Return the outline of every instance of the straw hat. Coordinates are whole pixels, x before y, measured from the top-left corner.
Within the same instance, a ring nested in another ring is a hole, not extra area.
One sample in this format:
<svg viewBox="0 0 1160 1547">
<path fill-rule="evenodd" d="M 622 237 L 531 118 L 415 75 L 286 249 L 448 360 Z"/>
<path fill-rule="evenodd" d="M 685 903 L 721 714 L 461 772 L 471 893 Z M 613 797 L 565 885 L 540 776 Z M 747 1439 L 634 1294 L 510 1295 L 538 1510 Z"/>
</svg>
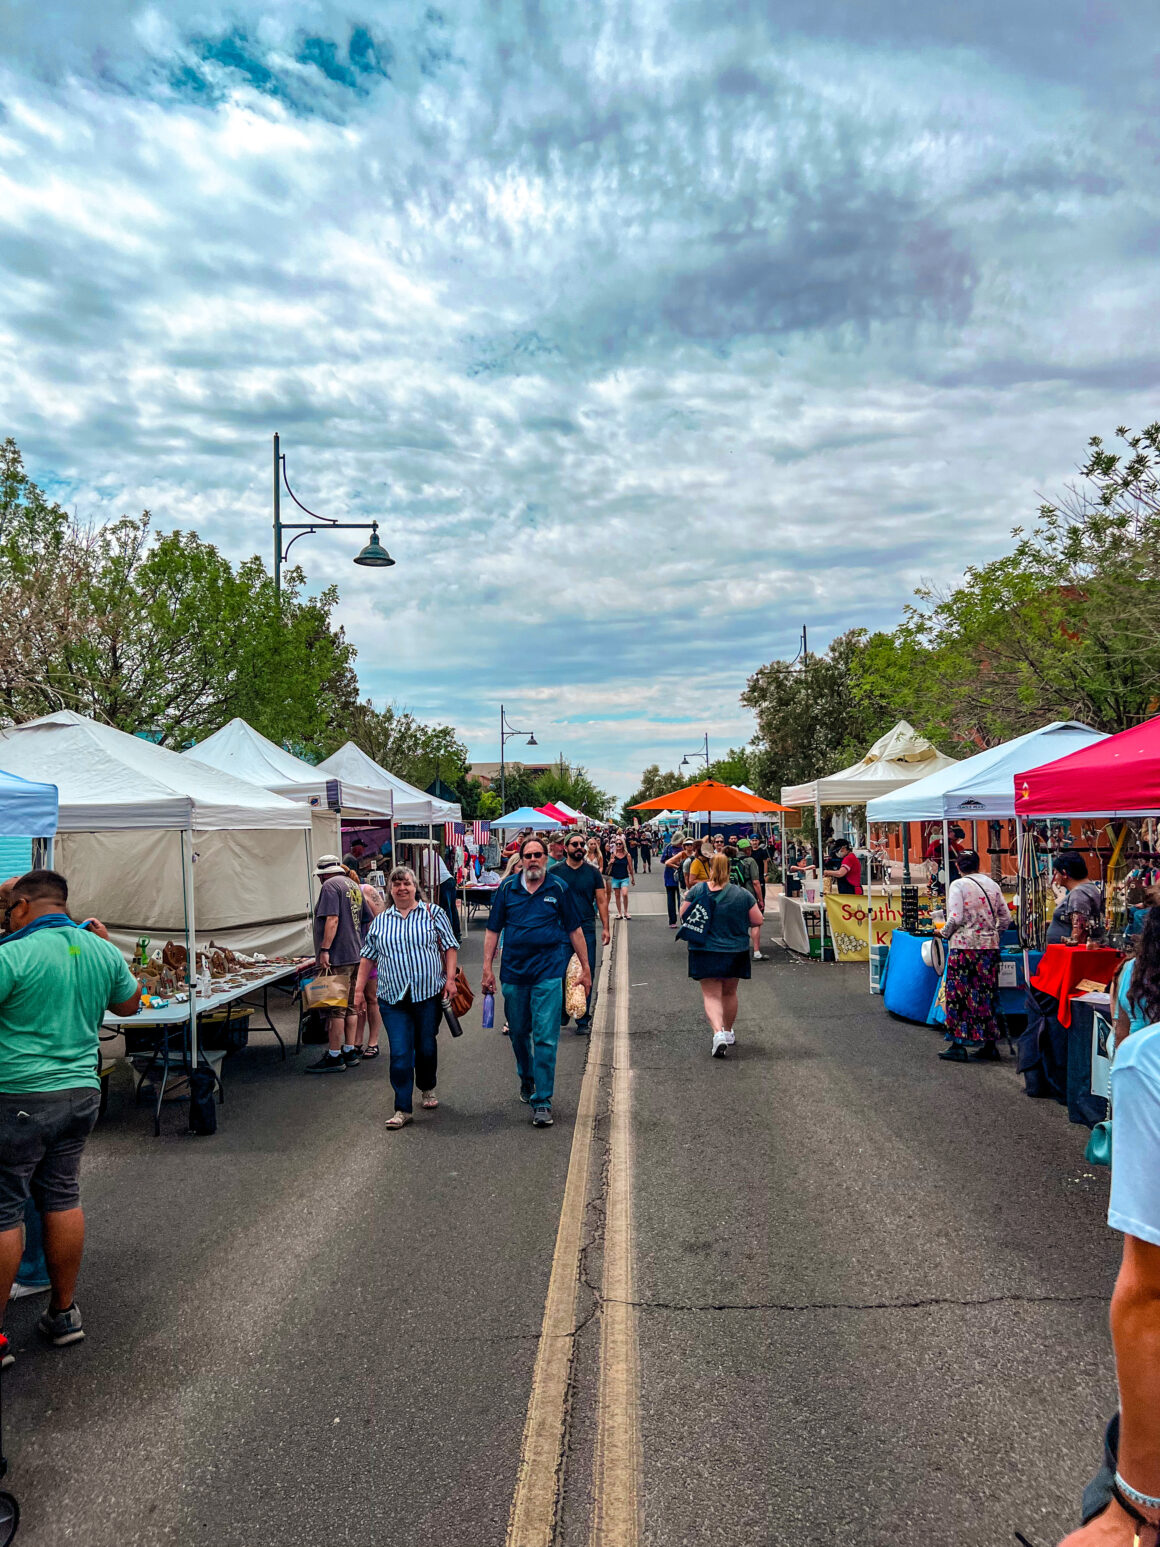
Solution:
<svg viewBox="0 0 1160 1547">
<path fill-rule="evenodd" d="M 316 876 L 321 877 L 333 875 L 345 875 L 346 871 L 339 856 L 328 854 L 319 857 L 316 863 L 315 872 Z"/>
</svg>

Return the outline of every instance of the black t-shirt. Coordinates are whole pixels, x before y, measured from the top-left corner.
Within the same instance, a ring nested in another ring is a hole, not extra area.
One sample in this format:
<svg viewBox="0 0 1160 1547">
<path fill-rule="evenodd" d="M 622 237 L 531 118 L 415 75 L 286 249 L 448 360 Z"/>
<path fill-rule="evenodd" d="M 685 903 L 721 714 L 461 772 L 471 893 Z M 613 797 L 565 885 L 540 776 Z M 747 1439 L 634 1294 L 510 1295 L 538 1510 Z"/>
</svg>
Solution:
<svg viewBox="0 0 1160 1547">
<path fill-rule="evenodd" d="M 629 878 L 631 867 L 630 858 L 628 854 L 620 856 L 614 856 L 609 863 L 609 875 L 614 879 L 621 880 Z"/>
<path fill-rule="evenodd" d="M 577 868 L 570 867 L 565 860 L 553 864 L 550 868 L 551 875 L 564 883 L 570 888 L 584 927 L 589 926 L 597 910 L 596 894 L 605 889 L 604 877 L 592 863 L 584 862 Z"/>
</svg>

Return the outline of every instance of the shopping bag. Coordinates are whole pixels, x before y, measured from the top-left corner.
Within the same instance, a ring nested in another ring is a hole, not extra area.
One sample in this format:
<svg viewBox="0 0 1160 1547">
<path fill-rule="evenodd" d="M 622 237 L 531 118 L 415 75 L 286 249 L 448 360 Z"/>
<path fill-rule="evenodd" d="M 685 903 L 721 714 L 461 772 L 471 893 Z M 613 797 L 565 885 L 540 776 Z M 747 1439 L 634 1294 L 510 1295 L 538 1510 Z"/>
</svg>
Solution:
<svg viewBox="0 0 1160 1547">
<path fill-rule="evenodd" d="M 581 966 L 578 956 L 573 954 L 567 967 L 564 1007 L 567 1014 L 578 1019 L 584 1015 L 587 1007 L 587 995 L 581 981 Z"/>
<path fill-rule="evenodd" d="M 348 1003 L 349 993 L 349 980 L 344 976 L 324 974 L 303 985 L 302 992 L 304 1003 L 308 1009 L 345 1009 Z"/>
</svg>

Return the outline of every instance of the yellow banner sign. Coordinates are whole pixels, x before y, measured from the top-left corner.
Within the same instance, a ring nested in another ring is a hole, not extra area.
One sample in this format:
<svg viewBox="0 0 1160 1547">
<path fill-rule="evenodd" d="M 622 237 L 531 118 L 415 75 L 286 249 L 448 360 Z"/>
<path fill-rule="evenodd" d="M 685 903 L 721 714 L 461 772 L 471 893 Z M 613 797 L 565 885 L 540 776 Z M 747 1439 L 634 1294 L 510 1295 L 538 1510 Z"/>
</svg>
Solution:
<svg viewBox="0 0 1160 1547">
<path fill-rule="evenodd" d="M 872 920 L 869 900 L 864 896 L 853 896 L 830 893 L 825 896 L 827 922 L 839 962 L 868 962 L 872 928 L 874 944 L 889 944 L 893 930 L 903 922 L 899 902 L 876 897 L 872 901 Z M 923 897 L 920 901 L 925 906 L 929 900 Z"/>
</svg>

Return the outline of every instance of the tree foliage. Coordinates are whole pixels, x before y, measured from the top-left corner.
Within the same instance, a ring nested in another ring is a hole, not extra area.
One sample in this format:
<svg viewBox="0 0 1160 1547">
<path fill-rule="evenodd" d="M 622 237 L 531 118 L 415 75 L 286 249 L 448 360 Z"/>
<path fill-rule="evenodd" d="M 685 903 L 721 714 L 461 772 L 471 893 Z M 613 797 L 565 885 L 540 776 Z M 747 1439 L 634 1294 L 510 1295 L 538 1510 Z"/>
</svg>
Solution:
<svg viewBox="0 0 1160 1547">
<path fill-rule="evenodd" d="M 279 609 L 271 577 L 256 557 L 236 567 L 194 532 L 154 533 L 149 512 L 101 526 L 81 526 L 27 478 L 17 445 L 9 438 L 0 449 L 0 713 L 14 723 L 67 707 L 130 732 L 147 731 L 165 745 L 182 747 L 205 736 L 237 714 L 275 741 L 292 741 L 304 751 L 319 753 L 358 703 L 353 648 L 330 620 L 338 595 L 332 588 L 314 599 L 303 599 L 301 570 L 287 572 Z"/>
<path fill-rule="evenodd" d="M 754 711 L 757 729 L 748 752 L 749 783 L 760 794 L 778 800 L 782 786 L 800 783 L 834 771 L 856 760 L 897 719 L 874 695 L 855 692 L 855 669 L 866 640 L 865 630 L 853 629 L 835 639 L 824 654 L 809 654 L 792 662 L 772 661 L 753 674 L 741 696 L 741 703 Z"/>
<path fill-rule="evenodd" d="M 1077 482 L 1058 501 L 1041 505 L 1038 524 L 1029 532 L 1016 528 L 1014 551 L 988 564 L 968 567 L 962 584 L 947 590 L 923 589 L 897 629 L 868 637 L 853 663 L 854 690 L 861 702 L 886 704 L 946 745 L 968 750 L 992 744 L 1055 719 L 1078 719 L 1110 733 L 1131 726 L 1160 707 L 1160 426 L 1157 422 L 1138 435 L 1118 429 L 1127 451 L 1115 453 L 1093 436 Z"/>
</svg>

